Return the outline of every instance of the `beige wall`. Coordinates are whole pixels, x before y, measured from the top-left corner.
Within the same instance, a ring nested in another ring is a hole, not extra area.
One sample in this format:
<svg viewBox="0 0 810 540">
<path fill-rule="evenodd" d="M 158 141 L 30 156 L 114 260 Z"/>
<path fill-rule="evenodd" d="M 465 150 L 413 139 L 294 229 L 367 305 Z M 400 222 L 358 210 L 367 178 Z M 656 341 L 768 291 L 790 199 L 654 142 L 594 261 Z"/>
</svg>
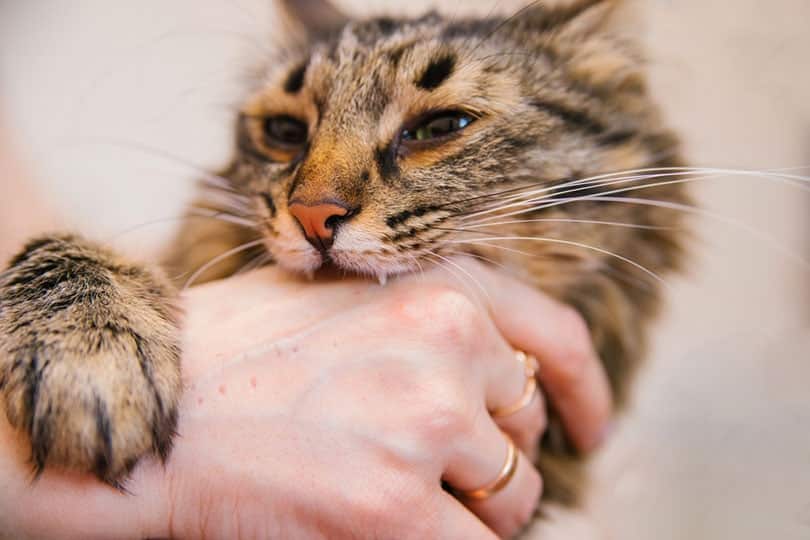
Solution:
<svg viewBox="0 0 810 540">
<path fill-rule="evenodd" d="M 673 302 L 659 333 L 653 361 L 640 386 L 636 407 L 595 465 L 600 479 L 594 498 L 590 531 L 599 538 L 636 539 L 810 539 L 810 271 L 783 254 L 785 250 L 810 259 L 810 192 L 761 178 L 727 177 L 695 186 L 705 209 L 742 222 L 758 234 L 711 220 L 699 220 L 701 245 L 690 278 L 673 283 Z M 41 185 L 45 186 L 60 209 L 83 231 L 142 254 L 160 243 L 189 195 L 194 171 L 160 154 L 180 156 L 203 167 L 214 167 L 226 159 L 230 108 L 238 93 L 237 76 L 274 36 L 268 0 L 191 0 L 119 2 L 100 0 L 42 0 L 0 3 L 0 102 Z M 650 0 L 645 25 L 653 77 L 669 118 L 685 135 L 689 154 L 696 164 L 721 167 L 774 168 L 810 165 L 810 4 L 805 0 Z M 496 1 L 453 3 L 456 14 L 473 6 L 487 12 Z M 385 2 L 353 2 L 375 10 Z M 501 1 L 497 8 L 511 10 L 518 2 Z M 413 0 L 411 9 L 429 5 Z"/>
</svg>

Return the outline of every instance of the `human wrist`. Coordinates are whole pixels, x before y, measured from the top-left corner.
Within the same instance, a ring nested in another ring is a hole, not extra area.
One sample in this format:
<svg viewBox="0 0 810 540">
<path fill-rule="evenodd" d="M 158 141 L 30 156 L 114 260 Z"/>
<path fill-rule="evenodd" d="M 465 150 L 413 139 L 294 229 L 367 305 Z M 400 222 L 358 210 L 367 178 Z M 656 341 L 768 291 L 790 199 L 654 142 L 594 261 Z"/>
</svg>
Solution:
<svg viewBox="0 0 810 540">
<path fill-rule="evenodd" d="M 0 536 L 18 539 L 33 538 L 103 538 L 108 539 L 159 536 L 161 519 L 158 509 L 163 498 L 146 491 L 156 484 L 148 479 L 155 475 L 137 470 L 129 487 L 131 494 L 122 493 L 100 483 L 90 476 L 48 469 L 38 478 L 33 478 L 30 466 L 28 441 L 8 423 L 4 411 L 0 407 L 0 521 L 3 525 L 3 532 Z"/>
</svg>

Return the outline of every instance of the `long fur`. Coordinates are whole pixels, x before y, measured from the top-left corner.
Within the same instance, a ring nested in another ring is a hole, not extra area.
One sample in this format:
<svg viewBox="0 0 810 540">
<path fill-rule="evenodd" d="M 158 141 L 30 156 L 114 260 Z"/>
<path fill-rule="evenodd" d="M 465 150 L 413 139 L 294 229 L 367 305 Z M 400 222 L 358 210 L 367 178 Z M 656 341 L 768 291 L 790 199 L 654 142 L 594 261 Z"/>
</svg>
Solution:
<svg viewBox="0 0 810 540">
<path fill-rule="evenodd" d="M 235 122 L 235 151 L 231 164 L 218 176 L 207 179 L 164 264 L 170 275 L 202 281 L 224 277 L 269 259 L 293 272 L 311 273 L 325 264 L 383 279 L 464 252 L 503 267 L 578 310 L 586 320 L 620 406 L 627 401 L 631 380 L 645 354 L 646 335 L 662 301 L 661 277 L 680 268 L 685 238 L 681 214 L 670 206 L 690 203 L 683 185 L 666 175 L 682 164 L 677 137 L 668 129 L 647 89 L 640 51 L 619 27 L 620 0 L 579 0 L 554 8 L 538 2 L 509 17 L 450 19 L 434 13 L 416 18 L 349 19 L 319 0 L 329 17 L 312 17 L 312 11 L 287 13 L 308 30 L 287 49 L 266 61 Z M 117 485 L 143 454 L 168 454 L 180 394 L 174 290 L 159 271 L 133 264 L 76 237 L 61 236 L 34 241 L 13 261 L 0 283 L 0 389 L 11 423 L 30 434 L 35 468 L 53 465 L 94 472 L 100 479 Z M 543 442 L 540 464 L 548 499 L 575 504 L 584 484 L 582 461 L 571 449 L 559 425 L 553 422 Z M 312 247 L 288 207 L 292 199 L 309 204 L 334 200 L 353 210 L 341 222 L 329 252 Z M 473 122 L 439 142 L 405 145 L 402 130 L 441 110 L 466 114 Z M 269 143 L 265 131 L 268 117 L 294 117 L 308 127 L 308 141 L 296 151 Z M 220 220 L 193 219 L 201 209 Z"/>
</svg>

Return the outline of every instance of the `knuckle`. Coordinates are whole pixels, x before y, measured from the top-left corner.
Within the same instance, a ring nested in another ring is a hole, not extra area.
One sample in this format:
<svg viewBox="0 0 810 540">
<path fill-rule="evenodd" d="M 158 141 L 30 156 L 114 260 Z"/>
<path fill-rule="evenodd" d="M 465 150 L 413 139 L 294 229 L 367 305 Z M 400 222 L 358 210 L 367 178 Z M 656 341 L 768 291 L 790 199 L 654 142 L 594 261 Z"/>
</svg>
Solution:
<svg viewBox="0 0 810 540">
<path fill-rule="evenodd" d="M 420 433 L 430 441 L 437 443 L 444 443 L 461 435 L 469 433 L 474 429 L 474 417 L 472 404 L 461 389 L 456 387 L 447 387 L 445 391 L 439 391 L 433 397 L 431 406 L 425 408 L 421 413 L 418 421 Z"/>
<path fill-rule="evenodd" d="M 442 285 L 436 285 L 409 291 L 408 297 L 401 301 L 398 310 L 398 315 L 406 322 L 417 328 L 442 334 L 453 333 L 464 329 L 479 318 L 478 309 L 474 302 L 461 292 L 451 287 Z"/>
<path fill-rule="evenodd" d="M 466 295 L 462 292 L 450 286 L 441 286 L 429 291 L 428 297 L 434 313 L 437 318 L 452 318 L 464 320 L 469 320 L 474 318 L 477 314 L 477 308 L 474 302 Z"/>
</svg>

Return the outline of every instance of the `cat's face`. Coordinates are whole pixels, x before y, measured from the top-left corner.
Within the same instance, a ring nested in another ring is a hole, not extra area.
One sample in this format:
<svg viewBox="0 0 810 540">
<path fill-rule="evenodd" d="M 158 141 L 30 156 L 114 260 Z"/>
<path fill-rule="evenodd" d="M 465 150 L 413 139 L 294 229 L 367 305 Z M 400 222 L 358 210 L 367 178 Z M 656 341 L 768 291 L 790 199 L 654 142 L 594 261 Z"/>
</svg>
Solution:
<svg viewBox="0 0 810 540">
<path fill-rule="evenodd" d="M 533 275 L 558 274 L 560 265 L 575 265 L 581 269 L 600 266 L 605 256 L 577 245 L 595 245 L 604 250 L 620 249 L 634 231 L 591 226 L 586 221 L 651 222 L 644 209 L 576 202 L 509 216 L 509 209 L 486 213 L 519 188 L 543 189 L 592 174 L 668 163 L 675 158 L 675 141 L 659 124 L 656 110 L 648 99 L 633 50 L 604 30 L 614 2 L 586 2 L 574 9 L 547 11 L 537 6 L 510 19 L 453 20 L 434 15 L 412 20 L 377 19 L 348 23 L 328 38 L 316 39 L 272 62 L 252 96 L 244 103 L 238 124 L 238 157 L 229 175 L 256 205 L 267 249 L 281 266 L 307 274 L 328 263 L 347 271 L 379 276 L 408 271 L 456 252 L 472 252 L 496 261 L 516 261 L 527 266 L 521 252 L 529 248 Z M 543 243 L 522 241 L 495 248 L 489 237 L 541 237 L 563 240 Z M 572 227 L 571 216 L 582 222 Z"/>
</svg>

